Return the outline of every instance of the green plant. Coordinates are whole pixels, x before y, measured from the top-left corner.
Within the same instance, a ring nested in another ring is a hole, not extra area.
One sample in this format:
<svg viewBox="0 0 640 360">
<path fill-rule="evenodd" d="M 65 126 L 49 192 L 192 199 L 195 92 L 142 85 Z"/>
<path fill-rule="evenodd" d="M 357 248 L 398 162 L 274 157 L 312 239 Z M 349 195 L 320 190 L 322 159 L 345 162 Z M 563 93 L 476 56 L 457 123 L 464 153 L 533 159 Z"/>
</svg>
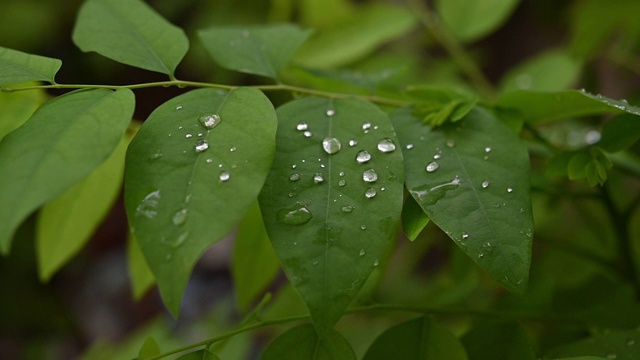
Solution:
<svg viewBox="0 0 640 360">
<path fill-rule="evenodd" d="M 163 352 L 152 337 L 142 344 L 139 359 L 159 359 L 190 350 L 179 358 L 214 358 L 225 342 L 253 330 L 289 324 L 262 352 L 262 359 L 344 359 L 361 358 L 509 359 L 566 358 L 574 356 L 637 358 L 640 288 L 637 247 L 640 194 L 638 149 L 640 108 L 583 90 L 568 90 L 618 25 L 635 23 L 625 16 L 638 6 L 627 0 L 613 6 L 601 0 L 575 5 L 573 53 L 558 49 L 535 57 L 508 72 L 498 88 L 487 79 L 464 45 L 489 34 L 509 18 L 518 1 L 478 1 L 471 8 L 463 1 L 435 1 L 437 13 L 417 0 L 404 7 L 369 3 L 357 12 L 347 1 L 330 2 L 333 19 L 308 0 L 298 9 L 321 27 L 316 34 L 295 25 L 218 26 L 199 31 L 197 36 L 212 59 L 223 68 L 254 75 L 254 85 L 240 86 L 180 80 L 174 74 L 189 48 L 188 36 L 141 1 L 86 0 L 79 11 L 72 38 L 81 51 L 97 53 L 120 63 L 166 75 L 169 80 L 129 85 L 80 85 L 55 83 L 61 60 L 0 48 L 0 81 L 3 105 L 0 124 L 0 251 L 8 255 L 17 228 L 37 210 L 36 245 L 41 280 L 47 280 L 82 248 L 118 196 L 124 171 L 124 199 L 131 231 L 129 258 L 137 297 L 156 282 L 166 307 L 177 318 L 188 277 L 201 254 L 239 225 L 232 262 L 238 306 L 247 317 L 230 332 Z M 446 64 L 432 61 L 432 80 L 410 62 L 426 61 L 416 50 L 404 70 L 395 61 L 364 64 L 358 71 L 335 70 L 393 39 L 420 50 L 435 45 L 409 32 L 421 27 L 445 50 L 456 70 L 449 75 Z M 174 86 L 189 89 L 156 108 L 142 124 L 133 119 L 137 89 Z M 639 72 L 632 56 L 640 31 L 630 25 L 604 53 L 615 62 Z M 418 266 L 429 250 L 435 248 L 447 262 L 421 275 Z M 275 301 L 267 291 L 281 266 L 294 289 L 281 286 Z M 75 90 L 46 101 L 44 89 Z M 367 320 L 376 325 L 362 340 L 344 333 L 367 330 Z M 532 265 L 535 213 L 539 258 Z M 453 241 L 440 243 L 439 229 Z M 345 316 L 357 319 L 337 326 Z M 376 313 L 389 315 L 374 322 Z"/>
</svg>

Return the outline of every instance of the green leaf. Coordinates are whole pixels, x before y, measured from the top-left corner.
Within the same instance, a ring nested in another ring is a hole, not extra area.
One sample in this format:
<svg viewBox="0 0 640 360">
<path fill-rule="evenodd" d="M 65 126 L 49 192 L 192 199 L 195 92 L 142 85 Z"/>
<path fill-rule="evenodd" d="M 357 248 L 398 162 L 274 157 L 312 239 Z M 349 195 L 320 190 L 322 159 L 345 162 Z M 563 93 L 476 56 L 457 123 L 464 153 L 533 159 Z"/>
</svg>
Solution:
<svg viewBox="0 0 640 360">
<path fill-rule="evenodd" d="M 151 358 L 161 354 L 160 348 L 157 343 L 153 337 L 148 337 L 145 341 L 142 347 L 139 352 L 137 359 L 142 360 Z"/>
<path fill-rule="evenodd" d="M 12 234 L 22 221 L 32 212 L 46 202 L 58 196 L 85 177 L 107 159 L 117 146 L 132 116 L 135 102 L 133 93 L 128 88 L 115 91 L 99 89 L 76 91 L 51 100 L 38 109 L 25 124 L 3 138 L 0 144 L 0 200 L 0 219 L 0 251 L 6 254 L 9 250 Z"/>
<path fill-rule="evenodd" d="M 217 27 L 201 30 L 198 34 L 206 49 L 216 62 L 226 68 L 246 73 L 261 75 L 276 79 L 280 70 L 287 65 L 296 51 L 312 32 L 308 30 L 303 30 L 294 25 L 288 24 L 278 25 L 248 26 L 242 27 L 237 26 Z"/>
<path fill-rule="evenodd" d="M 527 149 L 515 133 L 485 110 L 478 107 L 457 123 L 448 123 L 434 130 L 420 124 L 419 120 L 411 115 L 411 108 L 402 108 L 390 114 L 404 150 L 407 188 L 432 221 L 449 235 L 463 251 L 494 279 L 512 292 L 520 294 L 526 289 L 531 255 L 532 218 L 529 179 L 529 161 Z"/>
<path fill-rule="evenodd" d="M 174 315 L 178 314 L 182 295 L 191 271 L 203 251 L 224 237 L 242 218 L 256 198 L 270 167 L 275 147 L 276 118 L 273 106 L 260 90 L 240 88 L 229 92 L 210 89 L 194 90 L 169 100 L 154 111 L 143 125 L 132 142 L 127 153 L 125 176 L 125 205 L 132 230 L 155 276 L 164 302 Z"/>
<path fill-rule="evenodd" d="M 436 10 L 443 21 L 456 37 L 462 41 L 469 42 L 480 38 L 491 33 L 502 25 L 508 19 L 519 3 L 519 0 L 477 0 L 473 1 L 459 0 L 437 0 L 435 3 Z"/>
<path fill-rule="evenodd" d="M 133 235 L 129 234 L 127 241 L 127 255 L 128 265 L 131 282 L 133 296 L 135 300 L 140 300 L 143 296 L 155 283 L 155 279 L 149 267 L 137 241 Z"/>
<path fill-rule="evenodd" d="M 44 90 L 40 89 L 35 89 L 30 91 L 10 92 L 0 92 L 0 117 L 0 140 L 9 133 L 20 126 L 28 120 L 38 107 L 47 101 L 47 96 Z"/>
<path fill-rule="evenodd" d="M 544 355 L 551 358 L 556 358 L 564 356 L 597 356 L 608 359 L 627 360 L 631 360 L 640 358 L 640 333 L 635 330 L 629 330 L 625 331 L 609 331 L 596 334 L 588 338 L 566 345 L 551 350 Z"/>
<path fill-rule="evenodd" d="M 220 360 L 220 358 L 214 353 L 207 349 L 203 349 L 195 351 L 183 355 L 175 359 L 178 360 Z"/>
<path fill-rule="evenodd" d="M 238 227 L 235 239 L 235 244 L 232 256 L 231 267 L 237 301 L 239 308 L 246 311 L 258 295 L 262 292 L 272 283 L 280 268 L 280 264 L 267 235 L 257 201 L 251 208 Z"/>
<path fill-rule="evenodd" d="M 38 217 L 36 243 L 36 249 L 39 267 L 39 276 L 42 281 L 47 281 L 83 247 L 108 213 L 121 191 L 125 156 L 128 141 L 124 136 L 109 158 L 84 179 L 47 204 L 41 209 Z"/>
<path fill-rule="evenodd" d="M 320 336 L 311 324 L 305 324 L 290 329 L 278 337 L 268 345 L 261 358 L 263 360 L 297 360 L 301 359 L 318 360 L 355 360 L 356 357 L 348 341 L 338 332 L 330 329 L 326 335 Z"/>
<path fill-rule="evenodd" d="M 54 78 L 62 63 L 61 60 L 57 59 L 34 55 L 6 48 L 0 47 L 0 68 L 2 68 L 0 75 L 0 85 L 14 84 L 31 81 L 46 81 L 54 84 Z"/>
<path fill-rule="evenodd" d="M 405 234 L 410 241 L 414 241 L 428 224 L 430 220 L 420 206 L 412 196 L 406 198 L 402 211 L 402 225 Z"/>
<path fill-rule="evenodd" d="M 638 116 L 629 114 L 621 114 L 608 121 L 604 126 L 602 130 L 601 139 L 598 145 L 606 151 L 611 152 L 617 152 L 625 149 L 637 142 L 640 138 L 640 119 Z"/>
<path fill-rule="evenodd" d="M 590 186 L 602 185 L 607 179 L 607 170 L 611 169 L 613 165 L 605 153 L 598 147 L 590 147 L 574 154 L 569 161 L 567 171 L 569 179 L 574 180 L 586 178 Z"/>
<path fill-rule="evenodd" d="M 395 148 L 398 144 L 388 116 L 371 103 L 356 99 L 340 99 L 332 100 L 309 97 L 287 103 L 278 109 L 277 148 L 273 166 L 259 200 L 267 231 L 286 273 L 304 300 L 319 331 L 335 324 L 370 274 L 393 243 L 396 227 L 401 214 L 404 175 L 401 150 Z M 356 161 L 357 153 L 367 151 L 362 163 Z"/>
<path fill-rule="evenodd" d="M 389 41 L 409 32 L 417 23 L 417 19 L 411 12 L 404 8 L 396 6 L 376 4 L 372 4 L 359 10 L 356 16 L 348 18 L 343 22 L 324 31 L 319 31 L 303 45 L 294 60 L 302 65 L 312 68 L 334 68 L 351 63 L 366 56 L 380 46 Z"/>
<path fill-rule="evenodd" d="M 582 66 L 581 62 L 576 60 L 571 57 L 563 50 L 557 49 L 539 54 L 508 71 L 503 78 L 500 86 L 501 92 L 506 92 L 518 90 L 557 91 L 569 88 L 576 83 L 580 74 Z"/>
<path fill-rule="evenodd" d="M 106 57 L 121 63 L 173 76 L 174 71 L 186 53 L 189 47 L 188 39 L 183 30 L 170 23 L 141 0 L 87 0 L 80 9 L 73 32 L 73 41 L 84 52 L 96 52 Z"/>
<path fill-rule="evenodd" d="M 338 80 L 346 83 L 355 85 L 373 92 L 379 87 L 379 85 L 392 76 L 396 74 L 399 70 L 398 68 L 390 68 L 374 72 L 368 72 L 344 70 L 336 71 L 306 68 L 304 70 L 309 73 L 319 77 Z"/>
<path fill-rule="evenodd" d="M 409 94 L 415 99 L 416 103 L 413 111 L 415 115 L 423 119 L 423 123 L 433 127 L 441 125 L 447 121 L 455 122 L 461 119 L 474 108 L 478 101 L 478 97 L 474 94 L 470 94 L 458 89 L 434 86 L 419 86 L 408 89 Z"/>
<path fill-rule="evenodd" d="M 485 320 L 475 326 L 467 333 L 462 337 L 462 341 L 471 359 L 486 360 L 507 360 L 511 359 L 528 360 L 534 360 L 538 357 L 536 357 L 531 344 L 522 326 L 515 322 L 502 323 L 492 322 Z"/>
<path fill-rule="evenodd" d="M 430 359 L 467 360 L 467 355 L 460 341 L 448 330 L 439 326 L 434 321 L 427 317 L 422 317 L 417 319 L 411 320 L 395 326 L 382 333 L 371 345 L 362 360 L 394 359 L 413 360 Z"/>
<path fill-rule="evenodd" d="M 625 112 L 636 115 L 640 115 L 640 108 L 630 105 L 624 100 L 616 100 L 610 99 L 601 95 L 594 95 L 583 91 L 569 90 L 553 92 L 543 92 L 520 90 L 504 94 L 497 100 L 497 105 L 501 107 L 517 110 L 523 115 L 525 121 L 529 123 L 537 123 L 547 120 L 556 120 L 581 116 L 611 113 L 615 114 Z"/>
</svg>

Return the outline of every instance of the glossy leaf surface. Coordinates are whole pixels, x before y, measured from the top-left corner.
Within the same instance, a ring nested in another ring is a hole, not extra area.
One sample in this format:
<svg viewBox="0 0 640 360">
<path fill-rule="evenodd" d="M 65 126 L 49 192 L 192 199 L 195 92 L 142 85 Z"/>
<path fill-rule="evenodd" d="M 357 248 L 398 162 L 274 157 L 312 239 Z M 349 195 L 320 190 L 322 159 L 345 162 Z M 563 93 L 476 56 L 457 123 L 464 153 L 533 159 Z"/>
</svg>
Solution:
<svg viewBox="0 0 640 360">
<path fill-rule="evenodd" d="M 336 359 L 345 360 L 355 360 L 356 357 L 348 341 L 340 334 L 334 330 L 330 330 L 325 336 L 319 336 L 312 324 L 305 324 L 293 328 L 287 331 L 274 340 L 267 348 L 262 356 L 261 360 L 297 360 L 301 359 L 318 360 L 332 360 Z"/>
<path fill-rule="evenodd" d="M 404 176 L 401 152 L 389 119 L 386 114 L 370 103 L 355 99 L 335 99 L 304 98 L 286 104 L 278 109 L 277 151 L 273 166 L 260 197 L 260 204 L 268 234 L 289 278 L 303 297 L 318 328 L 331 327 L 335 324 L 393 241 L 402 206 L 402 188 Z"/>
<path fill-rule="evenodd" d="M 472 41 L 490 33 L 504 23 L 515 9 L 520 0 L 477 0 L 473 1 L 459 0 L 437 0 L 435 4 L 436 10 L 443 21 L 458 39 L 465 41 Z"/>
<path fill-rule="evenodd" d="M 166 74 L 171 76 L 189 48 L 189 42 L 183 30 L 168 22 L 143 1 L 137 0 L 86 0 L 82 6 L 78 15 L 73 33 L 73 41 L 84 53 L 93 51 L 118 62 L 137 67 Z"/>
<path fill-rule="evenodd" d="M 113 151 L 121 139 L 133 113 L 135 99 L 131 90 L 123 89 L 118 91 L 102 90 L 82 90 L 66 94 L 50 101 L 38 109 L 25 124 L 3 138 L 0 144 L 0 196 L 3 200 L 0 204 L 0 249 L 4 253 L 8 253 L 12 234 L 22 221 L 33 211 L 46 202 L 58 196 L 85 177 L 103 162 Z"/>
<path fill-rule="evenodd" d="M 247 73 L 266 76 L 275 79 L 282 68 L 287 65 L 297 49 L 307 38 L 310 34 L 311 30 L 303 30 L 296 26 L 287 24 L 278 25 L 239 27 L 217 27 L 200 31 L 199 36 L 206 49 L 216 62 L 222 66 L 229 69 Z"/>
<path fill-rule="evenodd" d="M 180 301 L 192 268 L 204 250 L 227 235 L 242 218 L 257 196 L 271 165 L 275 144 L 276 116 L 271 103 L 259 90 L 241 88 L 230 92 L 207 89 L 195 90 L 171 99 L 156 109 L 145 122 L 132 142 L 127 153 L 125 177 L 125 203 L 131 228 L 156 278 L 164 302 L 175 316 L 179 311 Z"/>
<path fill-rule="evenodd" d="M 433 130 L 411 115 L 411 108 L 396 110 L 391 116 L 404 151 L 406 174 L 406 185 L 411 194 L 434 223 L 448 234 L 465 253 L 493 278 L 514 293 L 521 293 L 526 289 L 531 253 L 531 240 L 533 227 L 529 183 L 529 162 L 527 150 L 515 133 L 485 110 L 477 108 L 457 123 L 448 123 Z M 407 150 L 409 144 L 414 146 Z"/>
<path fill-rule="evenodd" d="M 61 60 L 57 59 L 34 55 L 6 48 L 0 47 L 0 68 L 2 68 L 2 72 L 0 72 L 0 85 L 4 85 L 32 81 L 46 81 L 52 83 L 54 82 L 54 78 L 62 63 Z"/>
</svg>

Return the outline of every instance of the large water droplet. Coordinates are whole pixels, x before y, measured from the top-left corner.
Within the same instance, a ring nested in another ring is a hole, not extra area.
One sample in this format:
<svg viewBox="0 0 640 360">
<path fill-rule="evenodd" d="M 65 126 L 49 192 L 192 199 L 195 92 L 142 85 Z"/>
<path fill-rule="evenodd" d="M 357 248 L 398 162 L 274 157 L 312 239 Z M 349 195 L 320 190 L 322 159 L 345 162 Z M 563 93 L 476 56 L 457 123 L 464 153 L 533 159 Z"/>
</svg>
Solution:
<svg viewBox="0 0 640 360">
<path fill-rule="evenodd" d="M 434 172 L 439 168 L 439 164 L 437 162 L 433 161 L 433 162 L 428 163 L 426 167 L 426 171 L 430 173 Z"/>
<path fill-rule="evenodd" d="M 223 182 L 225 182 L 229 180 L 230 178 L 230 174 L 228 172 L 224 171 L 222 171 L 219 175 L 219 180 Z"/>
<path fill-rule="evenodd" d="M 482 188 L 487 188 L 489 185 L 489 181 L 486 180 L 482 182 L 482 185 L 481 183 Z"/>
<path fill-rule="evenodd" d="M 396 148 L 396 146 L 392 139 L 387 138 L 380 141 L 377 146 L 378 150 L 384 153 L 386 153 L 393 152 Z"/>
<path fill-rule="evenodd" d="M 299 225 L 307 223 L 312 217 L 311 212 L 303 204 L 297 203 L 296 205 L 290 208 L 280 210 L 277 216 L 278 220 L 286 224 L 293 225 Z"/>
<path fill-rule="evenodd" d="M 298 181 L 300 179 L 300 175 L 296 173 L 291 175 L 290 174 L 289 180 L 292 181 Z"/>
<path fill-rule="evenodd" d="M 363 180 L 366 182 L 373 182 L 377 181 L 378 177 L 377 174 L 374 169 L 368 169 L 363 172 Z"/>
<path fill-rule="evenodd" d="M 331 117 L 335 115 L 335 110 L 333 109 L 329 109 L 326 111 L 326 115 L 329 117 Z"/>
<path fill-rule="evenodd" d="M 303 135 L 308 138 L 312 136 L 312 133 L 309 131 L 304 131 Z"/>
<path fill-rule="evenodd" d="M 151 219 L 155 218 L 157 214 L 157 208 L 159 204 L 160 198 L 160 190 L 156 190 L 146 195 L 144 199 L 139 203 L 136 209 L 136 215 L 139 216 L 141 215 Z"/>
<path fill-rule="evenodd" d="M 367 188 L 365 192 L 365 197 L 367 198 L 371 198 L 375 197 L 377 193 L 375 189 L 373 188 Z"/>
<path fill-rule="evenodd" d="M 338 181 L 338 185 L 341 187 L 347 186 L 346 185 L 346 180 L 342 179 Z"/>
<path fill-rule="evenodd" d="M 316 173 L 313 178 L 314 182 L 314 183 L 318 184 L 323 182 L 324 180 L 323 175 L 320 173 Z"/>
<path fill-rule="evenodd" d="M 363 163 L 368 162 L 371 158 L 372 157 L 368 151 L 364 150 L 357 152 L 356 161 L 359 163 Z"/>
<path fill-rule="evenodd" d="M 179 226 L 183 225 L 186 221 L 189 213 L 188 209 L 184 208 L 184 209 L 179 210 L 173 215 L 172 220 L 173 224 L 177 226 Z"/>
<path fill-rule="evenodd" d="M 221 117 L 217 114 L 213 114 L 209 115 L 203 116 L 199 118 L 199 122 L 206 128 L 208 129 L 212 129 L 217 126 L 221 121 Z"/>
<path fill-rule="evenodd" d="M 323 140 L 322 144 L 324 151 L 329 154 L 334 154 L 341 150 L 341 144 L 339 140 L 334 137 L 327 137 Z"/>
<path fill-rule="evenodd" d="M 349 146 L 352 147 L 356 145 L 357 145 L 358 142 L 356 141 L 358 140 L 352 139 L 350 140 L 349 141 Z"/>
<path fill-rule="evenodd" d="M 297 124 L 296 129 L 300 131 L 303 131 L 308 129 L 308 124 L 304 122 L 300 122 L 302 123 Z"/>
<path fill-rule="evenodd" d="M 349 205 L 347 206 L 343 206 L 341 207 L 341 211 L 345 213 L 350 213 L 354 210 L 354 206 Z"/>
<path fill-rule="evenodd" d="M 204 140 L 199 140 L 196 142 L 195 149 L 196 152 L 202 152 L 208 149 L 209 147 L 208 141 L 203 139 Z"/>
<path fill-rule="evenodd" d="M 371 123 L 365 123 L 362 125 L 362 129 L 365 130 L 365 131 L 370 129 L 371 125 Z"/>
</svg>

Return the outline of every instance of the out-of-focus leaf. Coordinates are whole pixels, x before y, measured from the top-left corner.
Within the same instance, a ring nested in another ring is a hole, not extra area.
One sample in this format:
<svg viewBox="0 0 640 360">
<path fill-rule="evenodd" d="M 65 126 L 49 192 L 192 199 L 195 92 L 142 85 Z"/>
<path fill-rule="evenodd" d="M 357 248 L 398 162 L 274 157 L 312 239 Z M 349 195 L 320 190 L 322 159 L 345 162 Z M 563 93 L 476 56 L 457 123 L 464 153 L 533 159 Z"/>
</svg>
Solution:
<svg viewBox="0 0 640 360">
<path fill-rule="evenodd" d="M 507 360 L 511 359 L 528 360 L 535 360 L 536 357 L 531 344 L 523 328 L 516 322 L 500 323 L 485 321 L 480 322 L 462 337 L 462 341 L 471 359 L 486 360 Z"/>
<path fill-rule="evenodd" d="M 55 82 L 54 78 L 57 72 L 60 68 L 62 64 L 61 60 L 57 59 L 34 55 L 6 48 L 0 47 L 0 68 L 2 68 L 2 72 L 0 72 L 0 85 L 12 84 L 33 81 L 46 81 L 51 83 Z"/>
<path fill-rule="evenodd" d="M 207 349 L 203 349 L 195 351 L 183 355 L 175 359 L 178 360 L 220 360 L 220 357 L 219 357 L 214 353 Z"/>
<path fill-rule="evenodd" d="M 435 7 L 437 12 L 447 26 L 458 39 L 467 42 L 480 38 L 492 32 L 501 26 L 509 17 L 519 3 L 519 0 L 476 0 L 472 1 L 460 0 L 436 0 Z"/>
<path fill-rule="evenodd" d="M 147 264 L 146 260 L 136 240 L 132 234 L 130 234 L 127 240 L 127 258 L 133 296 L 135 300 L 140 300 L 145 293 L 155 284 L 155 279 Z"/>
<path fill-rule="evenodd" d="M 137 359 L 142 360 L 148 359 L 156 356 L 161 353 L 160 349 L 156 341 L 153 337 L 148 337 L 145 341 L 142 347 L 139 352 Z"/>
<path fill-rule="evenodd" d="M 410 241 L 414 241 L 422 231 L 428 224 L 430 220 L 420 206 L 413 197 L 409 196 L 405 200 L 402 212 L 402 225 L 405 234 Z"/>
<path fill-rule="evenodd" d="M 460 120 L 473 109 L 478 100 L 477 96 L 454 88 L 450 88 L 430 86 L 422 86 L 418 87 L 413 87 L 408 90 L 409 93 L 416 102 L 413 112 L 416 116 L 423 119 L 423 123 L 433 127 L 441 125 L 447 121 L 455 122 Z"/>
<path fill-rule="evenodd" d="M 29 91 L 11 92 L 0 92 L 0 124 L 0 140 L 9 133 L 17 128 L 27 121 L 38 107 L 47 101 L 47 96 L 44 90 L 34 90 Z"/>
<path fill-rule="evenodd" d="M 343 82 L 355 85 L 373 92 L 377 89 L 380 84 L 399 71 L 397 69 L 388 69 L 373 73 L 369 73 L 358 71 L 345 71 L 347 70 L 336 71 L 316 69 L 304 69 L 308 72 L 317 76 L 332 79 L 343 81 Z"/>
<path fill-rule="evenodd" d="M 635 360 L 640 358 L 640 333 L 635 330 L 629 330 L 627 331 L 609 331 L 599 333 L 580 341 L 553 349 L 544 355 L 548 358 L 556 358 L 564 356 L 590 356 L 599 357 L 607 359 L 626 360 Z"/>
<path fill-rule="evenodd" d="M 640 117 L 630 114 L 621 114 L 608 121 L 604 126 L 602 130 L 601 139 L 598 145 L 606 151 L 611 152 L 617 152 L 628 148 L 640 139 Z"/>
<path fill-rule="evenodd" d="M 567 171 L 569 179 L 573 180 L 586 178 L 590 186 L 602 185 L 607 179 L 607 170 L 611 169 L 613 165 L 611 161 L 599 147 L 590 147 L 574 154 L 569 161 Z"/>
<path fill-rule="evenodd" d="M 555 91 L 567 89 L 576 83 L 580 74 L 582 66 L 581 62 L 576 60 L 571 57 L 563 50 L 553 50 L 545 52 L 534 57 L 515 67 L 505 74 L 500 85 L 501 92 L 506 92 L 518 90 Z"/>
<path fill-rule="evenodd" d="M 356 358 L 350 344 L 341 334 L 334 330 L 328 330 L 328 334 L 319 335 L 312 324 L 305 324 L 293 328 L 285 332 L 268 345 L 261 358 L 263 360 L 298 360 L 302 359 L 317 360 L 355 360 Z"/>
</svg>

